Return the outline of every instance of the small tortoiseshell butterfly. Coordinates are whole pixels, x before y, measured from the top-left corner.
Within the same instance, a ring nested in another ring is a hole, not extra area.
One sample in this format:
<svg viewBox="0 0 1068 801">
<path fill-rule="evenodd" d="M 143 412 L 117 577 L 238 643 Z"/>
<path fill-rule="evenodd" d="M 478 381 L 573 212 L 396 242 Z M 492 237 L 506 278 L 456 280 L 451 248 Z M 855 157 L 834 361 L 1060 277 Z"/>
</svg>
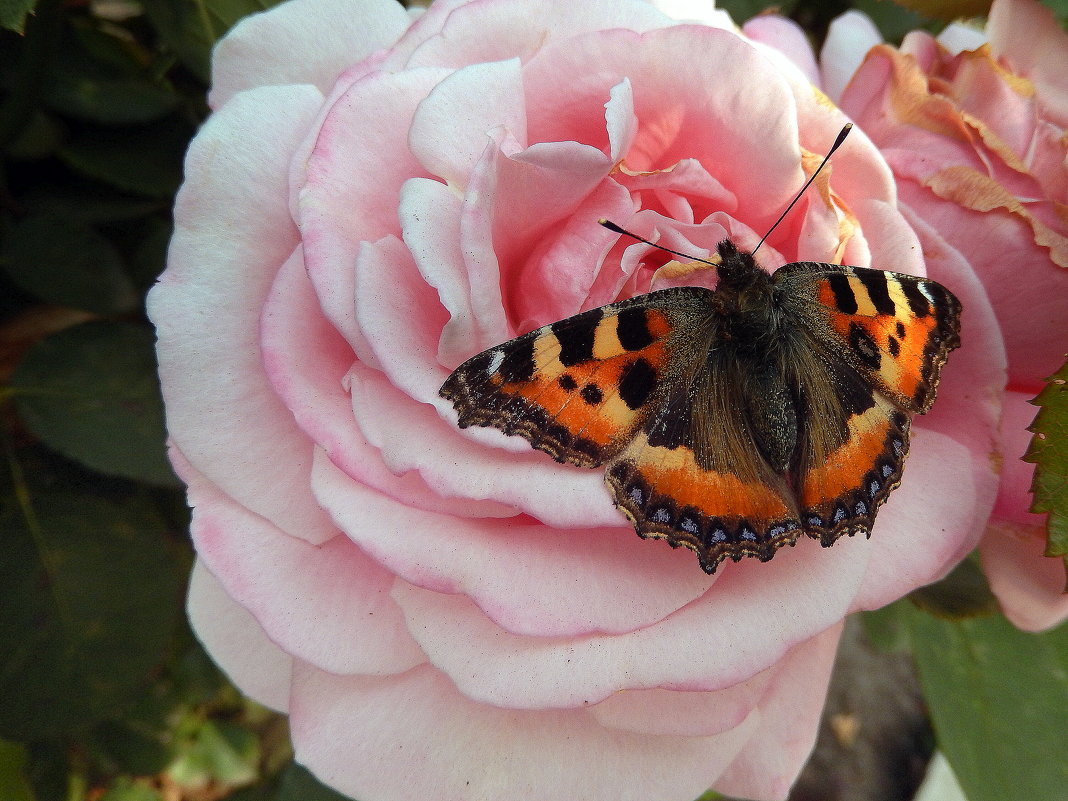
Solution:
<svg viewBox="0 0 1068 801">
<path fill-rule="evenodd" d="M 530 332 L 469 359 L 449 377 L 439 391 L 458 410 L 460 426 L 491 426 L 523 438 L 558 461 L 591 468 L 606 466 L 606 482 L 616 503 L 641 535 L 694 549 L 705 572 L 712 574 L 722 560 L 754 556 L 764 562 L 803 533 L 830 547 L 841 535 L 870 534 L 878 509 L 899 483 L 909 443 L 910 414 L 929 411 L 948 352 L 959 346 L 960 303 L 946 288 L 932 280 L 874 269 L 810 262 L 789 263 L 770 275 L 729 239 L 718 243 L 718 286 L 668 288 L 596 308 Z"/>
</svg>

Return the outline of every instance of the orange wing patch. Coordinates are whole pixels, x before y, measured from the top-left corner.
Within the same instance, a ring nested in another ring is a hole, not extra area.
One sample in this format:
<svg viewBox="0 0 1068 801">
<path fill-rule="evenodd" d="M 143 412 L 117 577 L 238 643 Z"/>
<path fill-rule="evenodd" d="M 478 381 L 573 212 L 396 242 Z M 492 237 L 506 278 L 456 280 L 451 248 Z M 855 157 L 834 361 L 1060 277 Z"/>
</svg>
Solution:
<svg viewBox="0 0 1068 801">
<path fill-rule="evenodd" d="M 755 556 L 762 561 L 770 560 L 778 548 L 794 543 L 801 532 L 797 509 L 782 479 L 769 474 L 763 480 L 747 482 L 734 473 L 705 469 L 697 463 L 693 449 L 686 446 L 672 448 L 650 445 L 646 433 L 641 433 L 608 467 L 605 479 L 617 505 L 633 523 L 640 537 L 665 539 L 672 547 L 683 546 L 695 551 L 704 570 L 710 573 L 728 556 L 737 562 L 744 556 Z"/>
<path fill-rule="evenodd" d="M 823 546 L 829 546 L 841 535 L 862 532 L 869 536 L 878 510 L 892 490 L 898 486 L 908 447 L 909 418 L 884 399 L 875 396 L 873 405 L 861 413 L 853 415 L 847 422 L 848 436 L 842 444 L 820 463 L 803 465 L 799 471 L 799 497 L 802 508 L 801 518 L 806 534 L 820 539 Z"/>
</svg>

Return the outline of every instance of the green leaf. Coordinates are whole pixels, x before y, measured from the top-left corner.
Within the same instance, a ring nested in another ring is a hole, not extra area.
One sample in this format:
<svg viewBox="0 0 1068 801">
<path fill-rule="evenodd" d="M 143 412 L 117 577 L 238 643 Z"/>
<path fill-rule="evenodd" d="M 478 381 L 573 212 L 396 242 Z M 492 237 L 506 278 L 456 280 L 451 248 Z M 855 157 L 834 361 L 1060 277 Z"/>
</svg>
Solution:
<svg viewBox="0 0 1068 801">
<path fill-rule="evenodd" d="M 867 639 L 871 644 L 884 653 L 897 653 L 910 650 L 909 629 L 911 606 L 906 600 L 900 600 L 876 610 L 863 612 L 860 619 Z"/>
<path fill-rule="evenodd" d="M 142 236 L 132 255 L 129 267 L 131 277 L 142 292 L 147 292 L 165 268 L 167 251 L 173 232 L 173 227 L 169 221 L 164 222 L 157 217 L 147 219 L 140 232 Z"/>
<path fill-rule="evenodd" d="M 191 789 L 202 788 L 213 784 L 233 787 L 253 783 L 259 777 L 257 768 L 260 755 L 259 743 L 255 735 L 246 728 L 220 721 L 203 720 L 195 727 L 178 757 L 167 770 L 167 775 L 181 787 Z"/>
<path fill-rule="evenodd" d="M 143 0 L 142 5 L 161 38 L 204 83 L 210 82 L 210 57 L 212 47 L 238 20 L 250 14 L 267 9 L 276 4 L 276 0 L 202 0 L 196 3 L 189 0 Z"/>
<path fill-rule="evenodd" d="M 5 149 L 11 158 L 17 160 L 35 160 L 44 158 L 54 153 L 60 146 L 64 132 L 54 117 L 39 110 L 34 110 L 28 114 L 26 124 L 19 129 L 13 139 L 7 144 Z"/>
<path fill-rule="evenodd" d="M 10 230 L 0 254 L 3 269 L 18 287 L 46 302 L 106 314 L 134 310 L 139 304 L 139 298 L 130 280 L 124 272 L 121 257 L 108 240 L 88 225 L 49 214 L 35 214 L 23 218 Z"/>
<path fill-rule="evenodd" d="M 959 19 L 966 19 L 988 15 L 992 0 L 894 0 L 898 5 L 935 19 L 949 22 Z"/>
<path fill-rule="evenodd" d="M 1068 760 L 1062 759 L 1068 731 L 1068 625 L 1041 636 L 1020 632 L 999 615 L 951 623 L 916 611 L 912 616 L 912 641 L 919 674 L 941 750 L 945 753 L 970 801 L 1003 801 L 1010 798 L 1031 801 L 1064 801 L 1068 778 Z"/>
<path fill-rule="evenodd" d="M 324 785 L 304 767 L 294 762 L 289 764 L 284 771 L 274 801 L 349 801 L 348 797 Z"/>
<path fill-rule="evenodd" d="M 20 744 L 0 739 L 0 795 L 7 801 L 34 801 L 35 796 L 27 775 L 27 765 L 28 755 L 25 747 Z"/>
<path fill-rule="evenodd" d="M 1052 10 L 1059 24 L 1064 28 L 1068 22 L 1068 0 L 1041 0 L 1041 4 Z"/>
<path fill-rule="evenodd" d="M 1032 513 L 1048 514 L 1046 556 L 1063 556 L 1068 571 L 1068 362 L 1050 380 L 1033 402 L 1040 410 L 1029 429 L 1034 434 L 1028 450 L 1023 459 L 1036 465 L 1031 490 L 1033 494 Z"/>
<path fill-rule="evenodd" d="M 25 28 L 26 18 L 33 10 L 37 0 L 0 0 L 0 27 L 22 34 Z"/>
<path fill-rule="evenodd" d="M 119 777 L 100 798 L 100 801 L 162 801 L 162 797 L 158 791 L 143 783 L 124 777 Z"/>
<path fill-rule="evenodd" d="M 8 462 L 12 478 L 8 496 L 0 506 L 0 534 L 4 556 L 0 561 L 0 694 L 0 735 L 27 740 L 71 735 L 84 731 L 100 720 L 116 717 L 144 692 L 154 671 L 166 656 L 180 612 L 185 566 L 167 545 L 163 523 L 146 493 L 107 500 L 99 491 L 78 491 L 46 480 L 47 467 L 37 464 L 26 469 L 9 453 Z M 26 448 L 17 454 L 25 459 Z"/>
<path fill-rule="evenodd" d="M 170 760 L 171 754 L 163 742 L 162 732 L 146 730 L 135 721 L 104 721 L 92 731 L 92 743 L 97 761 L 106 764 L 114 772 L 138 775 L 153 775 L 162 772 Z"/>
<path fill-rule="evenodd" d="M 747 21 L 753 17 L 766 12 L 771 8 L 783 15 L 789 15 L 792 9 L 799 4 L 794 0 L 788 0 L 782 3 L 769 2 L 769 0 L 719 0 L 715 7 L 727 11 L 735 22 L 739 24 Z"/>
<path fill-rule="evenodd" d="M 951 620 L 995 614 L 1000 610 L 998 604 L 975 557 L 969 557 L 961 562 L 942 580 L 914 591 L 908 597 L 918 607 L 936 616 Z"/>
<path fill-rule="evenodd" d="M 171 198 L 181 182 L 183 155 L 194 132 L 191 126 L 172 116 L 154 125 L 122 128 L 100 128 L 84 130 L 60 149 L 60 156 L 64 162 L 83 175 L 101 181 L 121 190 L 150 197 Z"/>
<path fill-rule="evenodd" d="M 168 86 L 151 77 L 147 68 L 133 57 L 127 44 L 100 30 L 86 26 L 68 26 L 52 65 L 52 75 L 42 99 L 50 108 L 65 115 L 92 122 L 116 125 L 147 123 L 168 115 L 178 106 L 179 98 Z"/>
<path fill-rule="evenodd" d="M 27 352 L 12 378 L 18 412 L 29 429 L 51 448 L 100 472 L 160 485 L 177 486 L 177 481 L 165 457 L 165 428 L 156 372 L 153 334 L 145 327 L 124 323 L 90 322 L 66 329 L 39 342 Z"/>
</svg>

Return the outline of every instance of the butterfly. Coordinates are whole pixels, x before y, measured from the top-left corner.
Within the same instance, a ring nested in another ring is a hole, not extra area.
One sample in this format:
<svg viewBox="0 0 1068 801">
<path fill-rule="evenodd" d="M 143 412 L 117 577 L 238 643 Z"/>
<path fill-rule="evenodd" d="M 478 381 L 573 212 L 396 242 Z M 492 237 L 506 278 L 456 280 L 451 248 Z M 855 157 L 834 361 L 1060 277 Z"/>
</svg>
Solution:
<svg viewBox="0 0 1068 801">
<path fill-rule="evenodd" d="M 726 238 L 717 245 L 715 290 L 694 286 L 662 289 L 577 314 L 484 351 L 460 365 L 441 386 L 440 395 L 454 404 L 460 427 L 487 426 L 521 437 L 559 462 L 605 470 L 605 480 L 615 503 L 640 535 L 694 550 L 704 571 L 713 574 L 722 560 L 751 556 L 765 562 L 804 533 L 829 548 L 841 535 L 870 534 L 879 508 L 899 484 L 909 445 L 910 415 L 930 410 L 948 353 L 959 346 L 961 304 L 950 291 L 934 280 L 875 269 L 814 262 L 789 263 L 770 274 L 758 266 L 753 254 Z"/>
</svg>

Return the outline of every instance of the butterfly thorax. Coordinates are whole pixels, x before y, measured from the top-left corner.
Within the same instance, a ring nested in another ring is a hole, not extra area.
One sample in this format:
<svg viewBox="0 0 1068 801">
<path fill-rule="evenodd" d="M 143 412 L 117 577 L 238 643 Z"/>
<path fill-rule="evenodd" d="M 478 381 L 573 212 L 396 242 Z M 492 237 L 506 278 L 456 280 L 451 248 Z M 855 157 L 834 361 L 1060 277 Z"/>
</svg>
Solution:
<svg viewBox="0 0 1068 801">
<path fill-rule="evenodd" d="M 758 359 L 771 356 L 778 340 L 781 316 L 776 299 L 776 291 L 771 275 L 760 268 L 750 252 L 739 250 L 731 240 L 724 240 L 717 247 L 721 260 L 717 269 L 719 281 L 711 301 L 717 324 L 712 348 L 727 347 L 739 352 L 744 352 Z"/>
</svg>

